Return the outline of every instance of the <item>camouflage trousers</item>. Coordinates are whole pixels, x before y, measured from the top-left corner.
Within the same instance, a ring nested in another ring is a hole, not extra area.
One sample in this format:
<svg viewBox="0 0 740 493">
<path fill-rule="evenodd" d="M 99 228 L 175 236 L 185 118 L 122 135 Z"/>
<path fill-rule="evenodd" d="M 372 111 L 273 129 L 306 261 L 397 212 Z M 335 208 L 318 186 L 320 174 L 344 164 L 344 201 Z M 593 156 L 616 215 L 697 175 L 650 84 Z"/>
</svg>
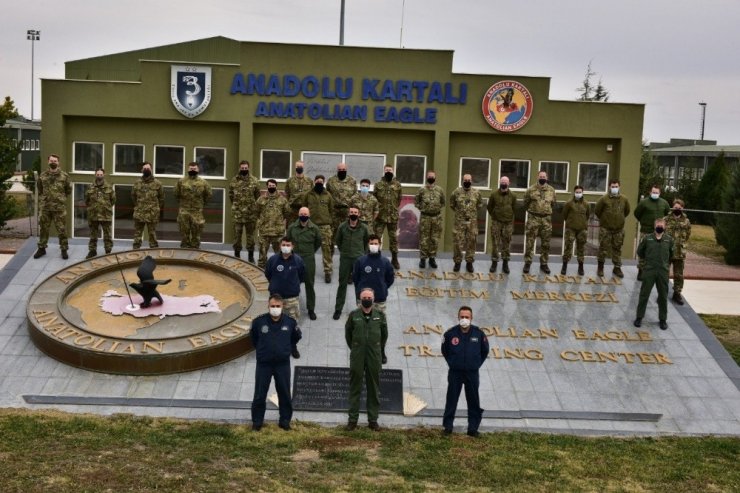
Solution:
<svg viewBox="0 0 740 493">
<path fill-rule="evenodd" d="M 253 251 L 255 246 L 255 239 L 256 219 L 236 222 L 234 222 L 234 240 L 233 247 L 235 251 L 242 251 L 242 234 L 245 233 L 246 237 L 244 244 L 247 251 Z"/>
<path fill-rule="evenodd" d="M 540 241 L 540 264 L 547 264 L 549 259 L 550 243 L 552 232 L 552 227 L 551 216 L 537 216 L 530 214 L 527 220 L 525 229 L 526 235 L 526 243 L 524 261 L 531 263 L 533 258 L 534 250 L 536 239 L 539 235 Z"/>
<path fill-rule="evenodd" d="M 325 274 L 332 274 L 333 270 L 332 253 L 333 255 L 333 244 L 332 225 L 320 225 L 318 227 L 321 233 L 321 246 L 323 265 L 323 270 Z"/>
<path fill-rule="evenodd" d="M 259 256 L 257 264 L 258 268 L 264 269 L 266 265 L 268 251 L 271 246 L 275 254 L 280 253 L 280 241 L 283 235 L 263 235 L 259 234 Z"/>
<path fill-rule="evenodd" d="M 204 228 L 205 221 L 201 215 L 194 215 L 190 213 L 181 211 L 178 215 L 177 219 L 180 233 L 181 233 L 181 248 L 200 248 L 201 238 L 202 232 Z"/>
<path fill-rule="evenodd" d="M 58 211 L 49 211 L 41 210 L 39 214 L 39 226 L 40 230 L 39 235 L 38 248 L 46 248 L 48 244 L 50 226 L 53 224 L 58 234 L 60 249 L 63 250 L 68 250 L 68 239 L 66 231 L 66 210 Z"/>
<path fill-rule="evenodd" d="M 422 214 L 420 218 L 419 237 L 420 258 L 424 259 L 436 257 L 437 253 L 439 238 L 442 231 L 442 215 L 430 216 Z"/>
<path fill-rule="evenodd" d="M 621 267 L 622 263 L 621 258 L 621 253 L 624 240 L 624 230 L 609 230 L 605 228 L 599 228 L 599 247 L 597 257 L 598 262 L 604 262 L 607 256 L 611 257 L 612 262 L 615 267 Z"/>
<path fill-rule="evenodd" d="M 684 274 L 685 258 L 677 258 L 671 260 L 671 264 L 673 267 L 673 286 L 674 292 L 680 294 L 682 291 L 684 283 Z"/>
<path fill-rule="evenodd" d="M 391 222 L 387 222 L 376 221 L 374 225 L 374 233 L 379 237 L 382 245 L 383 237 L 383 232 L 385 228 L 388 231 L 389 245 L 390 252 L 394 253 L 398 253 L 398 221 Z"/>
<path fill-rule="evenodd" d="M 87 221 L 90 229 L 89 251 L 94 253 L 97 249 L 97 242 L 99 238 L 99 235 L 101 228 L 103 233 L 105 253 L 109 253 L 112 249 L 113 245 L 112 236 L 112 221 L 91 221 Z"/>
<path fill-rule="evenodd" d="M 652 232 L 644 233 L 640 231 L 638 234 L 637 243 L 639 245 L 643 238 L 648 235 L 652 234 Z M 638 255 L 638 269 L 643 270 L 645 267 L 645 261 L 644 259 L 640 259 Z"/>
<path fill-rule="evenodd" d="M 499 252 L 501 255 L 501 260 L 510 260 L 510 248 L 513 231 L 513 222 L 509 222 L 507 223 L 493 220 L 491 222 L 492 250 L 491 261 L 499 261 Z"/>
<path fill-rule="evenodd" d="M 149 240 L 149 248 L 157 248 L 158 244 L 156 232 L 157 222 L 143 222 L 134 220 L 134 230 L 133 249 L 137 249 L 141 248 L 142 242 L 143 232 L 146 227 L 147 231 L 147 235 Z"/>
<path fill-rule="evenodd" d="M 576 247 L 576 257 L 579 262 L 583 262 L 585 255 L 585 246 L 587 239 L 587 230 L 585 229 L 578 231 L 566 228 L 564 238 L 564 243 L 563 262 L 569 262 L 572 258 L 574 242 Z"/>
<path fill-rule="evenodd" d="M 291 298 L 283 298 L 283 312 L 298 321 L 300 317 L 299 304 L 299 297 L 293 297 Z"/>
<path fill-rule="evenodd" d="M 453 261 L 456 263 L 460 263 L 463 258 L 463 252 L 465 252 L 465 262 L 473 262 L 474 260 L 477 232 L 477 225 L 475 221 L 467 221 L 467 222 L 455 224 L 455 230 L 453 234 Z"/>
</svg>

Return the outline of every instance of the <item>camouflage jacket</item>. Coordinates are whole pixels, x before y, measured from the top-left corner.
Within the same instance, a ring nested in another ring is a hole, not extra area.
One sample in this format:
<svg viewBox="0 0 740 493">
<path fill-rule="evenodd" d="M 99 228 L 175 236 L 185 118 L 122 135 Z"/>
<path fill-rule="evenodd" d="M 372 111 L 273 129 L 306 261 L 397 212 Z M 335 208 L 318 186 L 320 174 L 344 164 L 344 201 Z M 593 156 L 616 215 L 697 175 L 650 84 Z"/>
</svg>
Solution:
<svg viewBox="0 0 740 493">
<path fill-rule="evenodd" d="M 331 225 L 334 211 L 334 202 L 331 194 L 324 190 L 320 195 L 312 188 L 307 192 L 296 197 L 293 201 L 293 205 L 299 207 L 308 207 L 311 215 L 311 221 L 318 226 Z"/>
<path fill-rule="evenodd" d="M 488 201 L 487 208 L 492 220 L 503 223 L 510 223 L 514 221 L 514 215 L 517 199 L 515 194 L 510 191 L 504 193 L 499 189 L 492 191 Z"/>
<path fill-rule="evenodd" d="M 313 185 L 313 180 L 304 174 L 301 176 L 292 176 L 285 182 L 285 194 L 289 204 L 293 204 L 294 199 L 299 195 L 312 189 Z"/>
<path fill-rule="evenodd" d="M 204 206 L 212 196 L 212 190 L 210 184 L 202 178 L 197 177 L 186 177 L 179 180 L 175 187 L 175 196 L 179 203 L 180 212 L 185 212 L 193 214 L 202 214 Z"/>
<path fill-rule="evenodd" d="M 672 213 L 665 216 L 666 228 L 666 234 L 670 235 L 674 240 L 674 247 L 672 259 L 683 259 L 686 257 L 686 253 L 685 249 L 691 234 L 691 224 L 687 216 L 683 212 L 680 216 L 676 216 Z"/>
<path fill-rule="evenodd" d="M 598 218 L 601 227 L 611 231 L 618 231 L 624 229 L 625 219 L 630 213 L 630 205 L 627 199 L 620 194 L 615 196 L 610 194 L 605 194 L 597 203 L 595 209 L 595 214 Z"/>
<path fill-rule="evenodd" d="M 164 207 L 164 193 L 162 185 L 158 180 L 151 176 L 146 178 L 142 178 L 135 182 L 132 189 L 131 195 L 134 206 L 133 217 L 135 221 L 150 223 L 159 221 L 160 216 L 160 212 Z"/>
<path fill-rule="evenodd" d="M 424 215 L 434 216 L 439 215 L 446 203 L 444 190 L 439 185 L 433 185 L 432 187 L 424 186 L 418 190 L 415 196 L 415 207 Z"/>
<path fill-rule="evenodd" d="M 232 178 L 229 184 L 229 198 L 232 204 L 231 211 L 234 222 L 238 222 L 255 220 L 257 217 L 255 206 L 257 200 L 260 196 L 260 188 L 259 181 L 254 177 L 250 175 L 245 177 L 238 174 Z"/>
<path fill-rule="evenodd" d="M 344 209 L 349 207 L 352 197 L 357 191 L 357 183 L 355 179 L 349 175 L 343 180 L 341 180 L 335 175 L 329 178 L 326 185 L 326 190 L 331 194 L 334 201 L 334 209 Z"/>
<path fill-rule="evenodd" d="M 269 194 L 261 197 L 257 200 L 256 209 L 258 220 L 257 226 L 260 235 L 267 236 L 283 235 L 286 230 L 286 218 L 290 212 L 287 200 L 278 191 L 273 194 Z"/>
<path fill-rule="evenodd" d="M 40 209 L 44 211 L 54 211 L 61 212 L 66 211 L 66 198 L 70 195 L 72 190 L 68 174 L 60 169 L 57 172 L 45 171 L 40 174 L 37 185 L 40 199 Z"/>
<path fill-rule="evenodd" d="M 394 178 L 389 182 L 383 178 L 375 184 L 374 190 L 374 194 L 378 201 L 379 205 L 379 212 L 377 220 L 384 223 L 391 223 L 399 221 L 399 210 L 402 194 L 402 187 L 400 182 Z"/>
<path fill-rule="evenodd" d="M 590 207 L 588 202 L 584 199 L 577 200 L 573 198 L 564 205 L 563 212 L 563 219 L 566 223 L 566 228 L 575 231 L 584 231 L 588 226 L 588 219 L 590 212 Z"/>
<path fill-rule="evenodd" d="M 477 222 L 477 211 L 482 205 L 482 197 L 478 190 L 471 188 L 466 191 L 463 187 L 459 187 L 451 194 L 450 206 L 454 213 L 454 219 L 456 223 Z"/>
<path fill-rule="evenodd" d="M 113 213 L 113 207 L 115 204 L 115 194 L 113 188 L 110 184 L 104 182 L 101 184 L 94 183 L 85 191 L 85 201 L 87 208 L 87 217 L 89 221 L 112 221 Z"/>
<path fill-rule="evenodd" d="M 362 197 L 361 193 L 357 193 L 352 197 L 350 205 L 353 207 L 357 207 L 360 211 L 360 220 L 364 223 L 369 224 L 373 224 L 379 212 L 379 204 L 377 199 L 373 195 L 369 194 L 364 198 Z"/>
<path fill-rule="evenodd" d="M 547 184 L 541 187 L 538 183 L 528 188 L 524 196 L 524 208 L 530 213 L 539 216 L 551 216 L 553 212 L 553 207 L 556 201 L 556 193 L 554 188 Z"/>
</svg>

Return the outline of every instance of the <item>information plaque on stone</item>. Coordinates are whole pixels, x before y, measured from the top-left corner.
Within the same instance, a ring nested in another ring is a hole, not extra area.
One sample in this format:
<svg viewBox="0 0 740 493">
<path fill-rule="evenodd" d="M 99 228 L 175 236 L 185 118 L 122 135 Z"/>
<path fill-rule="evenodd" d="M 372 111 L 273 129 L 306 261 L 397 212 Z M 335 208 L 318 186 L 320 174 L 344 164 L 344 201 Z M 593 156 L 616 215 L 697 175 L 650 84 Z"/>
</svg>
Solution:
<svg viewBox="0 0 740 493">
<path fill-rule="evenodd" d="M 327 411 L 347 411 L 349 406 L 349 394 L 350 372 L 348 367 L 329 367 L 295 366 L 292 403 L 295 410 Z M 403 413 L 403 397 L 402 370 L 388 369 L 382 369 L 380 375 L 380 411 L 387 413 Z M 366 408 L 366 391 L 363 383 L 360 408 L 363 412 Z"/>
</svg>

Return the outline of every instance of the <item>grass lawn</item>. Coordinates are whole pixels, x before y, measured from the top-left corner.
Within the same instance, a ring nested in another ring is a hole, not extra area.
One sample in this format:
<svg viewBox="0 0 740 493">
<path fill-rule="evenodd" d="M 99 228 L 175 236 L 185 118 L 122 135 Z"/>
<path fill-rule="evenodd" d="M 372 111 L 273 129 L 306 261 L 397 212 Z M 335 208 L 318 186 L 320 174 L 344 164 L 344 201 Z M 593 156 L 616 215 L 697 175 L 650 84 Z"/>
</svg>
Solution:
<svg viewBox="0 0 740 493">
<path fill-rule="evenodd" d="M 476 440 L 463 435 L 441 436 L 438 429 L 386 430 L 376 433 L 363 428 L 353 432 L 298 422 L 290 433 L 268 424 L 259 434 L 239 425 L 133 417 L 127 414 L 108 417 L 70 415 L 53 411 L 36 411 L 0 409 L 0 481 L 3 491 L 41 492 L 130 491 L 192 492 L 261 491 L 657 491 L 740 491 L 740 438 L 712 437 L 680 438 L 597 438 L 521 433 L 489 433 Z"/>
<path fill-rule="evenodd" d="M 740 365 L 740 316 L 718 315 L 713 315 L 699 314 L 704 322 L 722 344 L 738 365 Z"/>
<path fill-rule="evenodd" d="M 724 256 L 726 252 L 725 248 L 717 244 L 714 231 L 711 226 L 701 225 L 692 225 L 691 236 L 688 242 L 687 249 L 693 253 L 713 259 L 724 263 Z"/>
</svg>

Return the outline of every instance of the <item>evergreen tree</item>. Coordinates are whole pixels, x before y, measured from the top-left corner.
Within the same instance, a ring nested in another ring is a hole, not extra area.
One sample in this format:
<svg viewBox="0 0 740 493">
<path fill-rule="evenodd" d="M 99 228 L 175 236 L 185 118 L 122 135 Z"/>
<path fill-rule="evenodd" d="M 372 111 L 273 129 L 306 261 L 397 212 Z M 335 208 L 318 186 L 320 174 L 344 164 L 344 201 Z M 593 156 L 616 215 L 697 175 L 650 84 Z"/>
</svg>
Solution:
<svg viewBox="0 0 740 493">
<path fill-rule="evenodd" d="M 726 249 L 725 260 L 728 265 L 740 265 L 740 166 L 736 166 L 722 195 L 722 210 L 726 212 L 733 212 L 737 214 L 717 214 L 715 228 L 715 233 L 718 243 Z"/>
<path fill-rule="evenodd" d="M 644 194 L 649 187 L 656 183 L 661 184 L 663 183 L 663 178 L 660 173 L 660 168 L 657 159 L 650 154 L 649 151 L 645 150 L 645 142 L 643 142 L 643 151 L 641 155 L 640 166 L 640 176 L 638 194 L 636 201 L 640 200 L 640 194 Z"/>
<path fill-rule="evenodd" d="M 721 210 L 723 193 L 727 187 L 730 180 L 730 173 L 724 159 L 724 153 L 720 152 L 713 162 L 709 167 L 703 177 L 697 189 L 699 208 L 710 211 Z"/>
<path fill-rule="evenodd" d="M 13 175 L 21 145 L 13 145 L 11 139 L 4 134 L 0 134 L 0 230 L 4 229 L 7 221 L 15 215 L 17 208 L 15 200 L 6 193 L 11 185 L 8 181 Z M 18 113 L 10 97 L 6 97 L 3 104 L 0 107 L 0 127 L 4 126 L 8 119 L 17 117 Z"/>
<path fill-rule="evenodd" d="M 578 88 L 576 90 L 578 94 L 577 101 L 584 101 L 607 102 L 610 95 L 608 90 L 604 86 L 601 77 L 596 85 L 593 85 L 592 78 L 598 74 L 592 69 L 592 63 L 591 60 L 588 64 L 582 85 Z"/>
</svg>

